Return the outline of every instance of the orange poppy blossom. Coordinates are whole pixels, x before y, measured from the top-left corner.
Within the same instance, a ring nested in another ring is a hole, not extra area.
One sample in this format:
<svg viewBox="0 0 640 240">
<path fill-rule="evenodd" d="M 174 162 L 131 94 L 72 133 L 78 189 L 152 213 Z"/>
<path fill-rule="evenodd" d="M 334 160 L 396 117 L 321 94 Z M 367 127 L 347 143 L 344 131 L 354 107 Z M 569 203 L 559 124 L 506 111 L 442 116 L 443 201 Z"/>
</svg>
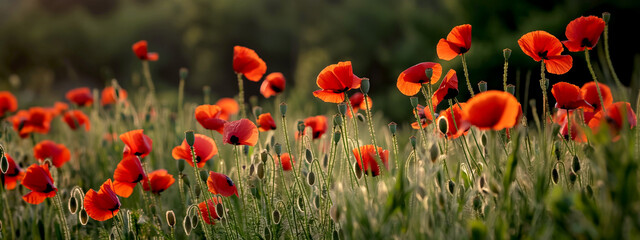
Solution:
<svg viewBox="0 0 640 240">
<path fill-rule="evenodd" d="M 367 109 L 367 103 L 369 108 L 373 107 L 372 106 L 372 101 L 370 97 L 366 96 L 367 102 L 364 101 L 365 98 L 363 93 L 359 92 L 355 92 L 349 99 L 350 103 L 353 109 L 353 112 L 357 113 L 360 109 L 365 110 Z M 347 112 L 347 116 L 351 117 L 355 114 L 354 113 L 353 114 L 350 108 L 349 108 Z"/>
<path fill-rule="evenodd" d="M 321 137 L 327 131 L 328 127 L 327 117 L 323 115 L 317 115 L 319 116 L 314 116 L 306 118 L 304 121 L 305 128 L 310 127 L 312 131 L 312 137 L 313 139 L 317 139 Z"/>
<path fill-rule="evenodd" d="M 602 18 L 594 16 L 590 16 L 584 17 L 584 16 L 576 19 L 572 21 L 567 25 L 565 33 L 567 40 L 561 42 L 567 47 L 568 51 L 573 52 L 578 52 L 586 50 L 584 49 L 590 50 L 596 45 L 605 27 L 605 22 Z"/>
<path fill-rule="evenodd" d="M 437 122 L 442 121 L 439 119 L 444 119 L 447 124 L 447 129 L 446 136 L 450 139 L 455 139 L 467 133 L 470 127 L 470 125 L 463 119 L 462 114 L 464 108 L 466 108 L 467 103 L 461 103 L 457 104 L 452 105 L 454 106 L 441 111 L 436 121 Z M 452 113 L 452 108 L 453 110 L 453 116 Z"/>
<path fill-rule="evenodd" d="M 159 169 L 149 173 L 147 179 L 143 180 L 142 184 L 144 191 L 150 191 L 154 194 L 158 195 L 162 192 L 168 189 L 175 181 L 174 177 L 170 174 L 168 174 L 168 171 L 164 169 Z"/>
<path fill-rule="evenodd" d="M 353 73 L 352 65 L 350 61 L 346 61 L 330 65 L 324 68 L 319 74 L 316 81 L 317 85 L 320 89 L 313 92 L 313 95 L 325 102 L 338 103 L 345 101 L 345 93 L 349 90 L 359 88 L 362 80 Z"/>
<path fill-rule="evenodd" d="M 409 96 L 413 96 L 417 94 L 420 90 L 423 83 L 435 84 L 440 78 L 442 72 L 442 68 L 440 64 L 431 62 L 423 62 L 415 65 L 405 70 L 398 76 L 397 83 L 397 87 L 402 94 Z M 432 69 L 433 73 L 431 78 L 427 78 L 425 71 L 428 69 Z"/>
<path fill-rule="evenodd" d="M 266 72 L 267 68 L 266 64 L 257 54 L 254 50 L 245 47 L 239 46 L 234 46 L 233 67 L 234 71 L 238 74 L 244 75 L 247 79 L 255 82 L 259 81 Z"/>
<path fill-rule="evenodd" d="M 16 97 L 11 93 L 7 91 L 0 91 L 0 118 L 4 117 L 7 112 L 14 112 L 17 110 L 18 106 Z"/>
<path fill-rule="evenodd" d="M 434 93 L 431 99 L 433 109 L 435 110 L 437 108 L 438 104 L 447 99 L 451 99 L 455 98 L 458 94 L 458 79 L 455 70 L 451 69 L 447 73 L 447 74 L 444 78 L 439 87 Z"/>
<path fill-rule="evenodd" d="M 602 111 L 603 107 L 600 101 L 595 83 L 593 81 L 584 84 L 580 89 L 581 94 L 583 99 L 590 104 L 593 108 L 586 108 L 586 112 L 587 111 L 591 110 L 595 112 Z M 600 89 L 601 95 L 603 99 L 604 105 L 605 108 L 612 104 L 613 104 L 613 99 L 611 91 L 609 87 L 605 84 L 599 82 L 598 85 Z"/>
<path fill-rule="evenodd" d="M 440 59 L 449 61 L 459 55 L 463 54 L 469 51 L 471 47 L 471 38 L 472 26 L 469 24 L 463 24 L 455 27 L 451 30 L 446 39 L 441 38 L 437 45 L 437 54 Z"/>
<path fill-rule="evenodd" d="M 282 73 L 278 72 L 268 74 L 265 79 L 262 83 L 260 88 L 260 92 L 265 98 L 269 98 L 278 94 L 284 91 L 286 85 L 286 81 Z"/>
<path fill-rule="evenodd" d="M 220 218 L 219 217 L 216 212 L 216 205 L 222 202 L 220 199 L 216 198 L 212 198 L 198 204 L 198 207 L 200 211 L 200 213 L 206 223 L 210 225 L 215 225 L 215 222 L 212 220 L 216 220 Z"/>
<path fill-rule="evenodd" d="M 282 154 L 281 154 L 279 159 L 282 166 L 282 169 L 285 171 L 291 171 L 293 168 L 293 166 L 295 163 L 294 157 L 292 156 L 288 153 L 284 153 Z M 278 163 L 278 159 L 276 159 L 276 164 Z"/>
<path fill-rule="evenodd" d="M 276 125 L 275 122 L 270 113 L 263 113 L 258 116 L 257 122 L 259 127 L 259 131 L 264 132 L 271 130 L 275 130 L 276 129 Z"/>
<path fill-rule="evenodd" d="M 624 116 L 626 116 L 626 122 L 631 130 L 633 128 L 637 125 L 637 119 L 636 114 L 631 107 L 630 103 L 626 102 L 616 102 L 606 107 L 606 113 L 602 111 L 597 112 L 593 117 L 588 123 L 588 125 L 594 132 L 598 132 L 602 126 L 601 125 L 607 124 L 612 132 L 612 135 L 615 136 L 614 140 L 619 138 L 619 133 L 622 129 L 623 126 Z"/>
<path fill-rule="evenodd" d="M 204 135 L 200 134 L 194 134 L 194 145 L 195 159 L 197 163 L 198 168 L 204 167 L 205 163 L 216 155 L 218 154 L 218 149 L 213 139 Z M 177 160 L 184 159 L 190 165 L 194 168 L 193 157 L 191 153 L 191 148 L 185 139 L 180 145 L 173 148 L 172 153 L 172 157 Z"/>
<path fill-rule="evenodd" d="M 10 190 L 15 189 L 17 185 L 17 181 L 22 181 L 25 175 L 25 171 L 17 164 L 15 162 L 9 154 L 5 152 L 4 155 L 7 158 L 8 162 L 8 167 L 6 173 L 4 173 L 0 172 L 0 177 L 3 179 L 1 179 L 4 184 L 5 189 Z"/>
<path fill-rule="evenodd" d="M 378 154 L 386 168 L 388 168 L 388 160 L 389 152 L 388 150 L 384 150 L 380 147 L 377 148 L 378 153 L 373 145 L 365 145 L 358 148 L 353 149 L 352 151 L 359 165 L 363 172 L 367 173 L 371 172 L 372 176 L 378 176 L 380 173 L 380 169 L 378 164 L 376 160 Z M 362 154 L 362 158 L 360 157 L 359 152 Z"/>
<path fill-rule="evenodd" d="M 242 145 L 254 146 L 257 142 L 259 133 L 258 129 L 254 123 L 248 119 L 241 119 L 236 121 L 228 122 L 224 127 L 224 132 L 223 139 L 225 144 Z"/>
<path fill-rule="evenodd" d="M 152 139 L 143 133 L 144 129 L 140 129 L 136 130 L 133 130 L 120 135 L 119 138 L 124 142 L 125 146 L 123 150 L 125 156 L 130 155 L 134 155 L 143 158 L 147 156 L 152 150 Z"/>
<path fill-rule="evenodd" d="M 159 55 L 157 53 L 153 52 L 149 53 L 148 50 L 148 44 L 146 40 L 142 40 L 137 42 L 132 45 L 132 49 L 134 53 L 140 60 L 147 61 L 156 61 L 159 59 Z"/>
<path fill-rule="evenodd" d="M 198 122 L 204 128 L 210 130 L 214 130 L 223 135 L 224 124 L 228 121 L 221 119 L 222 109 L 219 105 L 211 105 L 205 104 L 197 107 L 195 111 L 195 117 Z"/>
<path fill-rule="evenodd" d="M 140 161 L 137 156 L 131 155 L 125 155 L 123 159 L 119 162 L 114 172 L 113 189 L 117 195 L 127 198 L 131 195 L 136 184 L 147 179 L 146 175 Z"/>
<path fill-rule="evenodd" d="M 523 52 L 537 62 L 542 60 L 549 73 L 556 74 L 564 74 L 570 70 L 572 66 L 572 57 L 568 55 L 560 55 L 563 51 L 562 43 L 554 36 L 544 31 L 533 31 L 522 36 L 518 41 L 518 43 Z"/>
<path fill-rule="evenodd" d="M 571 110 L 579 108 L 590 108 L 592 107 L 588 102 L 583 99 L 582 95 L 578 86 L 569 83 L 563 82 L 558 82 L 552 86 L 551 90 L 552 94 L 556 100 L 556 108 Z"/>
<path fill-rule="evenodd" d="M 69 161 L 71 157 L 70 152 L 64 144 L 57 144 L 56 142 L 49 140 L 44 140 L 34 146 L 33 150 L 34 154 L 34 158 L 36 158 L 39 162 L 43 163 L 46 159 L 50 159 L 51 163 L 57 168 L 62 167 L 65 163 Z"/>
<path fill-rule="evenodd" d="M 462 108 L 462 119 L 472 125 L 477 127 L 482 130 L 486 130 L 490 129 L 497 130 L 501 130 L 505 128 L 512 128 L 517 124 L 522 114 L 521 105 L 513 95 L 507 92 L 494 90 L 490 90 L 478 94 L 468 100 L 466 105 Z"/>
<path fill-rule="evenodd" d="M 50 125 L 52 118 L 50 112 L 45 109 L 41 107 L 32 107 L 28 110 L 22 110 L 18 111 L 15 115 L 9 118 L 13 125 L 15 131 L 18 132 L 20 137 L 24 138 L 28 137 L 30 133 L 39 133 L 44 134 L 48 133 L 50 129 Z"/>
<path fill-rule="evenodd" d="M 116 92 L 114 87 L 110 86 L 104 88 L 101 94 L 101 106 L 104 106 L 117 103 L 118 102 L 124 102 L 127 98 L 127 91 L 123 89 L 122 88 L 118 89 L 118 97 L 116 97 Z"/>
<path fill-rule="evenodd" d="M 79 106 L 90 106 L 93 102 L 94 101 L 93 96 L 90 89 L 87 87 L 80 87 L 82 88 L 77 88 L 70 90 L 66 93 L 66 99 L 75 104 Z"/>
<path fill-rule="evenodd" d="M 239 197 L 236 185 L 234 183 L 228 176 L 223 174 L 210 171 L 207 181 L 208 190 L 213 194 L 219 194 L 225 197 L 228 197 L 232 195 Z"/>
<path fill-rule="evenodd" d="M 111 179 L 107 179 L 101 186 L 98 192 L 91 189 L 87 192 L 84 198 L 84 203 L 83 205 L 88 215 L 93 219 L 99 221 L 104 221 L 113 218 L 117 214 L 120 209 L 121 204 L 119 199 L 115 192 L 113 191 L 114 187 Z"/>
<path fill-rule="evenodd" d="M 220 106 L 221 110 L 220 118 L 227 121 L 229 120 L 231 116 L 237 114 L 239 111 L 239 105 L 235 99 L 231 98 L 222 98 L 217 101 L 215 105 Z"/>
<path fill-rule="evenodd" d="M 433 118 L 432 114 L 425 111 L 425 107 L 421 105 L 418 105 L 417 108 L 417 113 L 416 113 L 416 109 L 413 110 L 414 114 L 414 115 L 417 114 L 420 119 L 422 126 L 419 126 L 417 121 L 412 123 L 411 126 L 414 129 L 418 130 L 422 128 L 426 128 L 433 120 Z"/>
<path fill-rule="evenodd" d="M 26 202 L 32 204 L 36 205 L 41 203 L 47 198 L 54 197 L 56 194 L 58 189 L 54 186 L 54 181 L 49 170 L 49 166 L 45 164 L 41 165 L 33 164 L 28 167 L 26 173 L 21 181 L 22 185 L 32 191 L 22 197 Z"/>
<path fill-rule="evenodd" d="M 53 106 L 45 109 L 46 110 L 48 111 L 52 118 L 64 114 L 69 109 L 69 105 L 63 102 L 55 102 Z"/>
<path fill-rule="evenodd" d="M 89 131 L 90 129 L 90 121 L 87 115 L 85 115 L 82 111 L 78 110 L 73 110 L 69 111 L 66 111 L 64 114 L 63 119 L 66 124 L 73 130 L 77 130 L 80 126 L 84 125 L 85 131 Z"/>
</svg>

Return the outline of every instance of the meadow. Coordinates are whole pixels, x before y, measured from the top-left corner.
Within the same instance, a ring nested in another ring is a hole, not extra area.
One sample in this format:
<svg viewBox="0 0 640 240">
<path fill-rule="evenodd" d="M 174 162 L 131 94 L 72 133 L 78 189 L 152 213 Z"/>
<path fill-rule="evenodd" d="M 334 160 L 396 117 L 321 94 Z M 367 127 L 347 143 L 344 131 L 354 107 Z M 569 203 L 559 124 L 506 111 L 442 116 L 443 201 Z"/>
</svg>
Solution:
<svg viewBox="0 0 640 240">
<path fill-rule="evenodd" d="M 234 46 L 232 63 L 237 79 L 219 79 L 239 86 L 234 98 L 213 98 L 209 86 L 203 86 L 204 98 L 195 102 L 185 100 L 185 85 L 190 84 L 188 68 L 175 73 L 175 89 L 157 90 L 151 65 L 164 55 L 154 52 L 153 38 L 132 43 L 131 57 L 140 59 L 141 87 L 124 89 L 116 78 L 99 90 L 79 85 L 44 107 L 16 101 L 15 89 L 0 90 L 0 127 L 1 183 L 0 228 L 3 239 L 430 239 L 634 239 L 640 232 L 640 197 L 639 192 L 640 134 L 637 127 L 640 98 L 632 99 L 638 90 L 625 86 L 617 77 L 609 51 L 609 15 L 578 17 L 567 24 L 565 36 L 554 36 L 540 28 L 515 39 L 520 49 L 502 49 L 504 68 L 499 90 L 468 72 L 468 65 L 483 63 L 467 61 L 466 55 L 472 54 L 472 23 L 455 26 L 434 46 L 438 62 L 416 62 L 399 73 L 391 90 L 405 99 L 394 106 L 412 110 L 401 122 L 389 122 L 388 117 L 376 110 L 376 103 L 389 100 L 368 93 L 379 86 L 353 70 L 357 62 L 342 61 L 326 66 L 316 77 L 317 90 L 292 97 L 286 84 L 290 77 L 278 72 L 269 72 L 260 50 L 245 46 Z M 508 77 L 510 56 L 523 55 L 541 66 L 522 84 Z M 586 71 L 593 79 L 583 85 L 554 79 L 570 71 Z M 312 115 L 303 114 L 315 97 L 332 109 Z M 517 98 L 515 92 L 541 93 L 542 99 Z M 249 96 L 244 90 L 258 81 L 261 95 Z M 463 63 L 461 69 L 445 69 L 449 60 Z M 469 91 L 471 98 L 459 97 L 459 87 Z M 575 68 L 573 62 L 586 61 L 586 68 Z M 604 52 L 591 51 L 604 44 Z"/>
</svg>

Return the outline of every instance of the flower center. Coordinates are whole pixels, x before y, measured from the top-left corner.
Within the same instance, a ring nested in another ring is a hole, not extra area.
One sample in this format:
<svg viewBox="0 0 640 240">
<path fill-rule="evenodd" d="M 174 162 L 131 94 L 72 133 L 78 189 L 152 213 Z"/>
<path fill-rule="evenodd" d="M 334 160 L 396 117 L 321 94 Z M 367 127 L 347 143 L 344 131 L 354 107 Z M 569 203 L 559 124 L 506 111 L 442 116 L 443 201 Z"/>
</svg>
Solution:
<svg viewBox="0 0 640 240">
<path fill-rule="evenodd" d="M 234 145 L 239 145 L 239 141 L 240 139 L 236 136 L 234 135 L 230 137 L 230 143 Z"/>
</svg>

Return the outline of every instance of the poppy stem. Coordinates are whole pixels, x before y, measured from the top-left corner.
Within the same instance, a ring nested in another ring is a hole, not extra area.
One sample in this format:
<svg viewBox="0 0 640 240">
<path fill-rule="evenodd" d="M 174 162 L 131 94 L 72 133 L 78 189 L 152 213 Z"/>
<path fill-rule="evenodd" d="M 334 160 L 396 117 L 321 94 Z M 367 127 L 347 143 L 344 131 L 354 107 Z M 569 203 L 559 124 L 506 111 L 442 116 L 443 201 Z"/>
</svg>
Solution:
<svg viewBox="0 0 640 240">
<path fill-rule="evenodd" d="M 202 183 L 202 180 L 200 176 L 200 172 L 198 166 L 198 161 L 196 157 L 195 150 L 194 146 L 190 146 L 190 148 L 192 159 L 193 164 L 194 176 L 199 187 L 202 195 L 204 195 L 205 199 L 205 206 L 208 212 L 210 213 L 209 206 L 208 208 L 209 193 L 208 189 L 205 184 Z M 198 211 L 198 215 L 200 216 L 202 224 L 203 230 L 206 234 L 207 239 L 211 239 L 209 235 L 210 234 L 206 223 L 204 220 L 204 216 L 200 213 L 202 212 Z M 197 201 L 197 197 L 196 199 L 192 199 L 194 200 L 194 204 L 198 204 Z M 242 186 L 240 184 L 241 188 L 242 190 Z"/>
<path fill-rule="evenodd" d="M 489 166 L 487 162 L 483 152 L 481 149 L 477 140 L 477 138 L 474 131 L 470 130 L 477 149 L 482 158 L 483 161 L 486 166 Z M 456 104 L 462 111 L 462 107 L 461 105 L 457 99 L 458 98 L 454 98 Z M 467 138 L 464 136 L 463 134 L 463 138 Z"/>
<path fill-rule="evenodd" d="M 367 100 L 368 94 L 364 94 L 364 99 L 366 110 L 365 110 L 370 133 L 373 145 L 374 145 L 377 158 L 375 159 L 378 165 L 380 170 L 380 174 L 386 173 L 387 169 L 383 162 L 379 152 L 377 142 L 376 143 L 375 131 L 373 127 L 373 121 L 371 113 L 371 110 Z M 349 105 L 351 109 L 353 109 L 350 103 Z"/>
<path fill-rule="evenodd" d="M 505 57 L 505 60 L 503 68 L 503 86 L 505 93 L 507 90 L 507 84 L 508 68 L 508 61 Z"/>
<path fill-rule="evenodd" d="M 543 124 L 543 130 L 546 130 L 547 120 L 547 107 L 548 103 L 547 92 L 547 84 L 548 82 L 545 76 L 545 65 L 544 61 L 541 61 L 541 73 L 540 71 L 541 77 L 540 82 L 540 86 L 542 90 L 543 100 L 543 118 L 542 116 Z M 546 132 L 545 134 L 542 136 L 546 136 Z"/>
<path fill-rule="evenodd" d="M 606 114 L 606 108 L 604 105 L 604 103 L 600 88 L 598 82 L 597 78 L 593 69 L 590 59 L 590 57 L 588 49 L 585 48 L 585 57 L 587 64 L 589 70 L 596 87 L 596 88 L 600 102 L 600 105 L 603 112 L 604 113 Z"/>
<path fill-rule="evenodd" d="M 64 239 L 68 240 L 72 238 L 70 238 L 70 233 L 69 231 L 67 222 L 66 217 L 62 208 L 62 203 L 59 194 L 56 194 L 52 200 L 53 200 L 54 204 L 58 211 L 59 216 L 60 224 L 62 227 L 63 232 L 64 236 Z"/>
<path fill-rule="evenodd" d="M 245 107 L 244 91 L 242 75 L 243 74 L 239 73 L 237 74 L 239 93 L 239 100 L 240 110 L 242 118 L 246 118 L 246 109 L 245 111 L 246 105 Z"/>
<path fill-rule="evenodd" d="M 0 176 L 0 194 L 2 195 L 4 206 L 5 204 L 4 209 L 6 212 L 9 224 L 9 228 L 11 232 L 10 236 L 12 236 L 11 240 L 12 239 L 16 239 L 15 234 L 12 211 L 10 209 L 8 200 L 6 194 L 4 182 L 5 178 L 4 176 Z M 0 148 L 2 147 L 0 144 Z"/>
<path fill-rule="evenodd" d="M 613 66 L 611 59 L 609 47 L 609 38 L 608 34 L 609 30 L 608 23 L 605 24 L 604 33 L 604 47 L 605 55 L 608 67 L 610 69 L 612 77 L 613 77 L 618 87 L 623 94 L 624 99 L 627 99 L 626 94 L 625 88 L 618 77 Z"/>
<path fill-rule="evenodd" d="M 285 180 L 284 171 L 284 167 L 282 164 L 281 155 L 277 155 L 278 162 L 280 163 L 280 176 L 282 183 L 282 185 L 285 190 L 286 195 L 288 200 L 289 199 L 292 203 L 294 200 L 290 193 Z M 300 224 L 298 222 L 297 215 L 295 210 L 292 210 L 293 214 L 293 219 L 296 225 Z M 291 227 L 290 230 L 292 230 L 292 235 L 293 233 L 294 235 L 293 230 L 295 230 L 295 235 L 293 236 L 298 236 L 298 231 L 297 227 Z M 277 209 L 277 206 L 274 207 Z"/>
<path fill-rule="evenodd" d="M 398 169 L 399 163 L 398 158 L 399 160 L 398 151 L 398 145 L 397 138 L 396 134 L 392 134 L 392 140 L 394 155 L 395 159 L 395 163 L 394 167 L 397 169 Z"/>
<path fill-rule="evenodd" d="M 345 102 L 346 102 L 350 112 L 352 113 L 352 120 L 354 127 L 355 131 L 354 132 L 356 141 L 356 145 L 358 153 L 358 154 L 363 162 L 363 166 L 364 166 L 364 162 L 360 148 L 358 132 L 359 132 L 358 127 L 358 123 L 352 106 L 348 96 L 346 92 L 344 94 L 345 98 Z M 364 169 L 365 173 L 373 169 Z M 376 153 L 378 157 L 379 159 L 380 157 L 378 152 L 377 154 L 377 146 L 376 148 Z M 364 99 L 365 103 L 367 103 L 366 96 L 365 94 Z M 345 130 L 347 121 L 345 116 Z M 372 140 L 375 145 L 375 138 L 372 138 Z M 368 186 L 367 179 L 365 177 L 365 182 Z M 345 132 L 345 135 L 348 135 L 348 132 Z"/>
<path fill-rule="evenodd" d="M 435 122 L 435 115 L 436 115 L 434 107 L 432 105 L 432 100 L 431 102 L 432 95 L 431 82 L 426 82 L 428 83 L 422 84 L 421 90 L 426 100 L 427 105 L 429 108 L 429 113 L 431 114 L 432 118 L 432 122 Z M 441 141 L 436 140 L 436 142 L 440 151 L 441 152 L 442 152 L 442 148 L 440 142 Z M 426 87 L 428 94 L 425 94 L 424 88 L 425 89 Z M 436 131 L 436 125 L 432 125 L 434 126 L 434 131 Z M 426 150 L 426 146 L 425 144 L 425 148 Z M 425 131 L 427 131 L 426 128 Z"/>
<path fill-rule="evenodd" d="M 241 172 L 240 170 L 242 166 L 240 164 L 240 158 L 238 152 L 238 147 L 236 146 L 234 146 L 234 157 L 236 161 L 236 166 L 238 178 L 238 184 L 237 184 L 240 188 L 240 196 L 242 204 L 242 208 L 245 209 L 244 192 L 243 184 L 242 181 Z M 244 227 L 244 219 L 242 219 L 241 223 L 242 223 Z"/>
<path fill-rule="evenodd" d="M 142 61 L 143 69 L 143 74 L 146 80 L 147 84 L 149 88 L 150 93 L 152 96 L 155 92 L 155 88 L 154 84 L 152 80 L 150 71 L 149 62 L 145 60 Z"/>
<path fill-rule="evenodd" d="M 470 82 L 468 71 L 465 54 L 462 54 L 461 57 L 462 62 L 463 66 L 464 73 L 469 91 L 471 95 L 471 97 L 474 97 L 475 94 L 474 93 L 472 86 Z"/>
<path fill-rule="evenodd" d="M 342 115 L 343 120 L 342 129 L 343 135 L 342 133 L 342 138 L 344 150 L 345 157 L 346 159 L 350 159 L 349 155 L 349 151 L 347 134 L 347 130 L 345 125 L 347 124 L 345 115 Z M 360 185 L 355 176 L 355 173 L 352 165 L 349 160 L 349 164 L 347 166 L 348 169 L 350 169 L 349 174 L 350 172 L 351 183 L 351 187 L 353 191 L 354 189 L 354 181 L 355 181 L 359 188 Z"/>
</svg>

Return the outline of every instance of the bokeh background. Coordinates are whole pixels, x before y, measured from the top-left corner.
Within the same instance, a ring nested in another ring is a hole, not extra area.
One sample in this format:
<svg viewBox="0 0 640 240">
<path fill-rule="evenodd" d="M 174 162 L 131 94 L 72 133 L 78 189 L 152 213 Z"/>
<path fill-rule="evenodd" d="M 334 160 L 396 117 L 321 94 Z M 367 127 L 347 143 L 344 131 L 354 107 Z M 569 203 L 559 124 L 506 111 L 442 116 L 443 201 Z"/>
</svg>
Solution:
<svg viewBox="0 0 640 240">
<path fill-rule="evenodd" d="M 636 96 L 640 77 L 636 69 L 640 69 L 640 45 L 634 37 L 640 11 L 640 1 L 538 0 L 424 0 L 331 0 L 327 1 L 307 0 L 110 0 L 0 0 L 0 90 L 8 89 L 20 96 L 20 108 L 63 100 L 65 91 L 80 86 L 103 88 L 115 78 L 126 89 L 134 89 L 145 85 L 141 78 L 141 63 L 131 51 L 131 45 L 138 40 L 149 40 L 149 50 L 160 53 L 160 60 L 151 64 L 153 78 L 165 101 L 176 100 L 179 68 L 185 67 L 191 70 L 186 88 L 188 101 L 203 102 L 203 85 L 212 88 L 212 102 L 221 97 L 232 97 L 237 91 L 237 83 L 231 64 L 234 44 L 253 48 L 267 63 L 267 72 L 282 72 L 287 78 L 287 101 L 289 105 L 308 114 L 317 114 L 336 107 L 311 97 L 311 91 L 316 90 L 315 79 L 322 68 L 337 61 L 352 60 L 356 75 L 372 79 L 371 95 L 374 99 L 374 108 L 391 120 L 405 119 L 410 110 L 409 100 L 394 87 L 398 74 L 406 68 L 423 61 L 436 61 L 442 63 L 445 73 L 450 67 L 458 71 L 461 87 L 460 100 L 468 97 L 459 57 L 449 62 L 437 60 L 436 45 L 454 26 L 470 22 L 473 27 L 473 44 L 468 56 L 470 77 L 474 85 L 481 80 L 488 81 L 490 89 L 502 89 L 503 48 L 514 50 L 509 65 L 509 82 L 518 86 L 518 97 L 523 102 L 527 77 L 530 73 L 529 98 L 539 97 L 539 64 L 524 55 L 516 43 L 520 36 L 534 30 L 546 30 L 563 41 L 566 24 L 582 15 L 601 15 L 605 10 L 612 13 L 610 24 L 611 53 L 616 71 L 624 84 L 631 87 L 632 96 Z M 552 84 L 559 81 L 568 81 L 579 85 L 591 80 L 582 53 L 573 53 L 574 67 L 567 75 L 548 75 Z M 600 69 L 603 53 L 601 41 L 592 53 L 598 74 L 603 82 L 614 85 L 608 71 Z M 259 83 L 244 82 L 249 95 L 258 95 Z"/>
</svg>

